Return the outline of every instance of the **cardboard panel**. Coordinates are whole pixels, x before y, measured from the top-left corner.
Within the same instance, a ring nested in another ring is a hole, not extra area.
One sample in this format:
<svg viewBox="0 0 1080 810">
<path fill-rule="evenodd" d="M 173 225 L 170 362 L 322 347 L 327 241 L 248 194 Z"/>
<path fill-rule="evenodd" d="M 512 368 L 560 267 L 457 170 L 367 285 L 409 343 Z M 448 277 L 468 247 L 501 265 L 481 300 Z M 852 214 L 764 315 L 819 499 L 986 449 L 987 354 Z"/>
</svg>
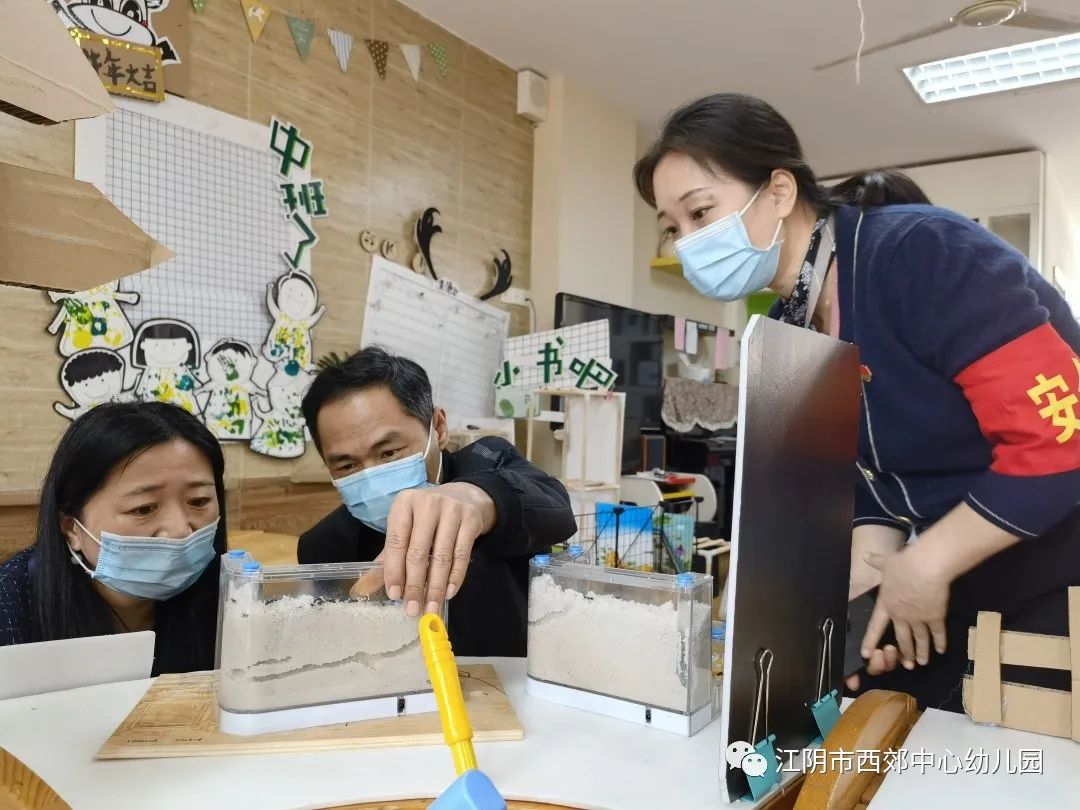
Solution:
<svg viewBox="0 0 1080 810">
<path fill-rule="evenodd" d="M 1071 694 L 1062 691 L 1006 682 L 1001 685 L 1002 719 L 1000 725 L 1017 730 L 1068 738 L 1070 734 Z M 962 697 L 964 708 L 970 714 L 978 677 L 965 675 L 963 680 Z"/>
<path fill-rule="evenodd" d="M 64 25 L 48 3 L 41 0 L 0 0 L 0 16 L 5 21 L 0 27 L 0 111 L 36 123 L 53 123 L 101 115 L 112 111 L 114 106 L 100 81 Z"/>
<path fill-rule="evenodd" d="M 1025 666 L 1064 670 L 1070 670 L 1070 643 L 1068 638 L 1057 636 L 1050 636 L 1012 631 L 1003 631 L 1001 635 L 1001 664 Z M 969 629 L 967 650 L 969 659 L 975 658 L 977 632 L 975 627 Z"/>
<path fill-rule="evenodd" d="M 977 618 L 976 637 L 974 663 L 976 675 L 972 700 L 972 719 L 981 723 L 1002 724 L 1001 662 L 1001 614 L 992 612 L 980 611 Z"/>
<path fill-rule="evenodd" d="M 69 292 L 86 290 L 106 282 L 150 268 L 172 257 L 173 252 L 152 239 L 122 213 L 93 185 L 77 180 L 0 163 L 0 199 L 18 202 L 0 208 L 0 282 Z"/>
<path fill-rule="evenodd" d="M 1080 742 L 1080 587 L 1069 587 L 1068 594 L 1068 626 L 1070 637 L 1071 689 L 1072 696 L 1071 705 L 1071 736 L 1073 740 Z"/>
</svg>

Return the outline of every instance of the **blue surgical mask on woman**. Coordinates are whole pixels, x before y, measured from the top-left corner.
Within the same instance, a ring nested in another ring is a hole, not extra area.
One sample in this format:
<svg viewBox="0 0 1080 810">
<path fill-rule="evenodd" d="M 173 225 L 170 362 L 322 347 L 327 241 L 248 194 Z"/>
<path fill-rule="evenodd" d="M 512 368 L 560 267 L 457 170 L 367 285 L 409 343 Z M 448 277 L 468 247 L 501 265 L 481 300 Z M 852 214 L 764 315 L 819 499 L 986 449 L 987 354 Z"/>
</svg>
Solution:
<svg viewBox="0 0 1080 810">
<path fill-rule="evenodd" d="M 674 249 L 682 265 L 684 276 L 699 293 L 718 300 L 734 301 L 765 289 L 777 272 L 782 241 L 777 241 L 783 221 L 781 217 L 770 246 L 762 250 L 751 243 L 743 219 L 744 214 L 760 195 L 762 188 L 758 190 L 742 209 L 718 220 L 676 241 Z"/>
<path fill-rule="evenodd" d="M 428 439 L 424 451 L 404 458 L 359 471 L 334 482 L 347 509 L 353 517 L 373 529 L 385 534 L 391 506 L 396 495 L 405 490 L 432 486 L 428 479 L 426 457 L 432 444 L 433 424 L 429 429 Z M 440 454 L 439 469 L 436 480 L 441 477 L 442 459 Z"/>
<path fill-rule="evenodd" d="M 76 525 L 100 546 L 96 567 L 92 571 L 69 545 L 72 557 L 90 576 L 115 591 L 133 597 L 164 601 L 188 589 L 201 576 L 215 556 L 214 542 L 219 524 L 219 519 L 181 539 L 127 536 L 104 531 L 97 538 L 80 521 L 75 520 Z"/>
</svg>

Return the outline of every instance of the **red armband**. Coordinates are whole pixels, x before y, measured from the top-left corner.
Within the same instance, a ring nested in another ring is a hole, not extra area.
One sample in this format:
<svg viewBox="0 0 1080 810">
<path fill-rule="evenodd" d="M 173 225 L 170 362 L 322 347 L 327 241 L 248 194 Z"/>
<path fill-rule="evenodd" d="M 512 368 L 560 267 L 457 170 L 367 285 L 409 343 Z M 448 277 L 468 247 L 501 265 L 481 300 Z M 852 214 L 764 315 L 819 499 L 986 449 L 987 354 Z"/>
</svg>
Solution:
<svg viewBox="0 0 1080 810">
<path fill-rule="evenodd" d="M 961 386 L 984 435 L 993 445 L 992 470 L 1003 475 L 1024 476 L 1048 475 L 1080 469 L 1080 359 L 1050 324 L 1044 324 L 982 357 L 957 375 L 954 381 Z"/>
</svg>

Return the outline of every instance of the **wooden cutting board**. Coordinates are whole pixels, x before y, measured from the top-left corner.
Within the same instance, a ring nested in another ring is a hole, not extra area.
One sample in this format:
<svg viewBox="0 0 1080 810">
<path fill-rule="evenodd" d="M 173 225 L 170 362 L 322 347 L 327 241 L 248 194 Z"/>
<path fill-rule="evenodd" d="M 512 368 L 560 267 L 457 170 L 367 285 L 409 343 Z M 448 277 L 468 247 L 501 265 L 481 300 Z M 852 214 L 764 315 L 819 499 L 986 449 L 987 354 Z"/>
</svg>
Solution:
<svg viewBox="0 0 1080 810">
<path fill-rule="evenodd" d="M 70 806 L 59 797 L 35 772 L 31 770 L 20 760 L 4 749 L 0 747 L 0 810 L 71 810 Z"/>
<path fill-rule="evenodd" d="M 438 713 L 413 715 L 259 735 L 241 736 L 225 734 L 219 730 L 215 672 L 160 676 L 98 752 L 97 759 L 124 759 L 306 752 L 326 750 L 444 744 Z M 492 665 L 459 666 L 462 689 L 477 742 L 520 740 L 524 737 L 523 729 Z"/>
</svg>

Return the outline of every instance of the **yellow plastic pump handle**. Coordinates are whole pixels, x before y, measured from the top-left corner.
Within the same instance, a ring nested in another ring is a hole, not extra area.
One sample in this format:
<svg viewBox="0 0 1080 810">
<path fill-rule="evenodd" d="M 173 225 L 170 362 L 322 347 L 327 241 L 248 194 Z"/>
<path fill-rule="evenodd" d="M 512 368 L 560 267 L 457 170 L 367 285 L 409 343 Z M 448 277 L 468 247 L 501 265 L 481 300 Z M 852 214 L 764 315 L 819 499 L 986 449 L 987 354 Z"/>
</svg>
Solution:
<svg viewBox="0 0 1080 810">
<path fill-rule="evenodd" d="M 455 659 L 445 626 L 441 618 L 435 614 L 426 614 L 420 618 L 420 637 L 423 654 L 437 703 L 445 741 L 450 748 L 458 777 L 468 770 L 478 769 L 472 742 L 472 728 L 466 711 Z"/>
</svg>

